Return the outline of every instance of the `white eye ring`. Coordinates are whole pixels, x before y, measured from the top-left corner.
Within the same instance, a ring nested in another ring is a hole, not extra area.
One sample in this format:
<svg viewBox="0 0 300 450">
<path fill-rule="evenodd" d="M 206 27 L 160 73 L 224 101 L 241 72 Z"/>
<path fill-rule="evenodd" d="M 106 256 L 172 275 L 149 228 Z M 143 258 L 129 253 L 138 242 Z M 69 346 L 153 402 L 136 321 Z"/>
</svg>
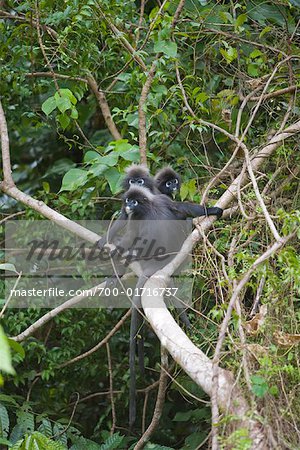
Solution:
<svg viewBox="0 0 300 450">
<path fill-rule="evenodd" d="M 130 185 L 135 184 L 134 180 L 133 179 L 129 179 L 129 183 Z"/>
<path fill-rule="evenodd" d="M 125 200 L 125 203 L 128 203 L 129 201 L 129 199 L 127 197 Z"/>
<path fill-rule="evenodd" d="M 144 185 L 144 179 L 142 178 L 138 179 L 137 180 L 137 184 L 140 185 Z"/>
<path fill-rule="evenodd" d="M 171 181 L 167 181 L 166 183 L 166 187 L 170 187 L 171 185 Z"/>
<path fill-rule="evenodd" d="M 134 206 L 137 206 L 138 205 L 138 201 L 134 200 L 132 202 Z"/>
<path fill-rule="evenodd" d="M 178 184 L 178 179 L 174 179 L 174 183 L 177 184 Z"/>
</svg>

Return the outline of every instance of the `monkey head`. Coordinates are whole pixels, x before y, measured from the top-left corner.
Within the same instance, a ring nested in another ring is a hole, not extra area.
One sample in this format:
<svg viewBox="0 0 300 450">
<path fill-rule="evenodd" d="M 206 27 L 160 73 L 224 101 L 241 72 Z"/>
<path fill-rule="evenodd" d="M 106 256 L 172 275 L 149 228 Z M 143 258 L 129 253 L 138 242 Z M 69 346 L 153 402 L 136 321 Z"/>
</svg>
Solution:
<svg viewBox="0 0 300 450">
<path fill-rule="evenodd" d="M 153 178 L 150 176 L 148 168 L 143 165 L 133 164 L 126 169 L 126 175 L 122 183 L 123 190 L 127 191 L 131 186 L 138 186 L 148 188 L 152 193 L 155 189 L 155 184 Z"/>
<path fill-rule="evenodd" d="M 147 214 L 151 206 L 154 196 L 147 188 L 139 186 L 132 186 L 123 196 L 123 206 L 128 217 L 135 219 L 143 219 Z"/>
<path fill-rule="evenodd" d="M 154 178 L 157 189 L 162 193 L 170 197 L 175 197 L 177 193 L 180 189 L 181 183 L 181 179 L 178 173 L 177 173 L 169 166 L 168 166 L 158 171 Z"/>
</svg>

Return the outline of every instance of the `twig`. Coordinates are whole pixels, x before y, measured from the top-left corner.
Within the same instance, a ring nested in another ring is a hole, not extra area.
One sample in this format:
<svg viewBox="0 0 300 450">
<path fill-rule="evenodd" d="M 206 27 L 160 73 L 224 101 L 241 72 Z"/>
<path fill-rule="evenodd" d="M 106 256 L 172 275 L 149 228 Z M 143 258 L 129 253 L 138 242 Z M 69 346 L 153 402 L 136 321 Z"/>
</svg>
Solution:
<svg viewBox="0 0 300 450">
<path fill-rule="evenodd" d="M 64 310 L 75 305 L 84 299 L 92 295 L 96 295 L 99 289 L 105 287 L 106 283 L 105 281 L 99 285 L 91 289 L 83 291 L 80 295 L 73 297 L 67 301 L 45 314 L 34 323 L 28 327 L 28 328 L 18 335 L 11 338 L 18 342 L 22 341 L 34 333 L 35 331 Z"/>
<path fill-rule="evenodd" d="M 47 56 L 42 40 L 42 38 L 40 30 L 40 22 L 38 4 L 38 0 L 35 1 L 36 19 L 36 27 L 39 45 L 43 55 L 44 59 L 49 70 L 52 74 L 54 84 L 57 91 L 58 92 L 59 92 L 59 88 L 56 77 L 51 64 Z"/>
<path fill-rule="evenodd" d="M 13 288 L 10 291 L 10 293 L 1 311 L 0 312 L 0 319 L 2 318 L 5 312 L 12 297 L 13 293 L 17 286 L 19 282 L 22 275 L 22 273 L 21 271 L 18 275 L 18 277 L 14 284 Z"/>
<path fill-rule="evenodd" d="M 171 30 L 173 30 L 174 29 L 176 25 L 180 15 L 183 9 L 185 4 L 185 0 L 180 0 L 179 4 L 178 5 L 174 15 L 173 18 L 171 25 Z"/>
<path fill-rule="evenodd" d="M 140 7 L 140 15 L 139 19 L 138 26 L 136 33 L 136 48 L 138 43 L 140 34 L 140 28 L 141 30 L 144 15 L 145 5 L 145 0 L 141 0 Z"/>
<path fill-rule="evenodd" d="M 111 437 L 114 433 L 116 425 L 116 415 L 114 399 L 113 394 L 113 381 L 112 366 L 110 350 L 109 344 L 107 341 L 106 344 L 107 355 L 108 363 L 109 379 L 109 383 L 110 389 L 109 387 L 111 404 L 112 416 L 112 424 L 110 432 Z"/>
<path fill-rule="evenodd" d="M 141 58 L 137 53 L 135 49 L 133 48 L 124 35 L 124 33 L 120 32 L 116 26 L 110 21 L 102 11 L 100 2 L 96 2 L 101 15 L 107 23 L 109 27 L 116 37 L 122 44 L 130 54 L 135 61 L 142 67 L 143 71 L 147 72 L 147 68 L 144 62 Z"/>
<path fill-rule="evenodd" d="M 80 77 L 76 77 L 63 74 L 60 74 L 56 72 L 49 72 L 35 71 L 37 72 L 26 73 L 25 76 L 28 77 L 38 77 L 53 78 L 57 78 L 74 81 L 78 81 L 88 84 L 88 81 L 84 78 Z"/>
<path fill-rule="evenodd" d="M 286 58 L 288 56 L 286 53 L 279 49 L 275 47 L 270 46 L 266 44 L 261 44 L 258 40 L 256 41 L 251 41 L 247 39 L 242 38 L 234 34 L 220 30 L 211 28 L 207 28 L 203 30 L 204 34 L 206 32 L 210 32 L 228 37 L 238 41 L 247 43 L 260 48 L 267 49 L 275 53 L 278 53 L 282 55 Z"/>
<path fill-rule="evenodd" d="M 146 114 L 144 110 L 145 105 L 149 92 L 155 73 L 157 62 L 157 58 L 153 62 L 148 74 L 147 79 L 142 89 L 140 98 L 139 103 L 138 111 L 139 119 L 139 140 L 140 160 L 141 164 L 147 164 L 147 139 L 146 135 L 147 131 L 146 126 Z"/>
<path fill-rule="evenodd" d="M 157 427 L 161 416 L 163 407 L 165 400 L 165 394 L 167 385 L 168 377 L 167 371 L 168 367 L 168 355 L 166 350 L 162 345 L 161 350 L 161 370 L 160 375 L 159 386 L 156 403 L 152 419 L 150 424 L 135 446 L 133 450 L 139 450 L 143 448 Z"/>
<path fill-rule="evenodd" d="M 103 345 L 108 343 L 108 342 L 111 338 L 121 327 L 125 322 L 127 319 L 131 314 L 131 309 L 129 309 L 124 315 L 104 338 L 96 345 L 89 350 L 66 362 L 60 365 L 56 368 L 54 369 L 60 369 L 64 367 L 68 366 L 81 360 L 89 356 L 101 348 Z"/>
<path fill-rule="evenodd" d="M 254 316 L 256 314 L 260 300 L 260 299 L 263 289 L 265 282 L 265 276 L 262 276 L 259 283 L 256 294 L 250 314 L 250 317 Z"/>
<path fill-rule="evenodd" d="M 33 18 L 28 18 L 24 16 L 11 14 L 3 10 L 0 10 L 0 16 L 17 21 L 23 22 L 27 22 L 30 26 L 32 23 L 35 27 L 37 25 L 37 21 Z M 41 25 L 44 30 L 55 40 L 59 39 L 58 38 L 58 34 L 55 30 L 50 27 L 46 25 Z"/>
<path fill-rule="evenodd" d="M 282 89 L 271 92 L 263 95 L 262 100 L 264 101 L 268 99 L 283 95 L 288 94 L 286 93 L 291 93 L 295 92 L 298 88 L 298 86 L 294 85 L 286 88 L 282 88 Z M 262 97 L 258 96 L 255 96 L 251 98 L 251 101 L 256 101 L 260 99 Z"/>
</svg>

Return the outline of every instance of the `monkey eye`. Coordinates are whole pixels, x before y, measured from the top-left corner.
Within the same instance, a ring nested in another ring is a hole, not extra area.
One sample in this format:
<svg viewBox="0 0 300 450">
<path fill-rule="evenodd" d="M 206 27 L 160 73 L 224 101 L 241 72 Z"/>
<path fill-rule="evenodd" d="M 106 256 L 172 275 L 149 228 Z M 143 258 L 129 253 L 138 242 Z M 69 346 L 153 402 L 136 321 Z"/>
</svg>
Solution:
<svg viewBox="0 0 300 450">
<path fill-rule="evenodd" d="M 125 203 L 129 203 L 129 198 L 126 198 L 125 201 Z"/>
<path fill-rule="evenodd" d="M 178 184 L 178 179 L 175 179 L 173 180 L 175 184 Z"/>
<path fill-rule="evenodd" d="M 140 178 L 138 179 L 137 180 L 137 184 L 139 185 L 143 185 L 144 183 L 144 179 Z"/>
<path fill-rule="evenodd" d="M 170 187 L 172 183 L 171 181 L 167 181 L 166 183 L 166 187 Z"/>
<path fill-rule="evenodd" d="M 130 185 L 135 184 L 135 180 L 133 179 L 129 179 L 129 183 Z"/>
<path fill-rule="evenodd" d="M 136 206 L 138 205 L 138 201 L 137 200 L 133 200 L 132 203 L 135 207 Z"/>
</svg>

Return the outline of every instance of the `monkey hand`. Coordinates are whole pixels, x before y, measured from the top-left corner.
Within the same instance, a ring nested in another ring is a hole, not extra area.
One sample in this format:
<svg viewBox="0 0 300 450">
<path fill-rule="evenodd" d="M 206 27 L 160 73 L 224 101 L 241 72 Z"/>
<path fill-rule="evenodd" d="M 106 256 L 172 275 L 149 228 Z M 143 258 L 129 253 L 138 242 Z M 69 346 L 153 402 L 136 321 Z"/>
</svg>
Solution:
<svg viewBox="0 0 300 450">
<path fill-rule="evenodd" d="M 216 215 L 218 219 L 222 217 L 223 213 L 223 209 L 218 207 L 214 207 L 215 211 L 216 209 L 216 214 L 214 215 Z"/>
<path fill-rule="evenodd" d="M 111 253 L 112 249 L 112 245 L 108 243 L 106 238 L 104 237 L 103 237 L 97 242 L 97 246 L 100 251 L 105 251 L 107 253 Z"/>
</svg>

